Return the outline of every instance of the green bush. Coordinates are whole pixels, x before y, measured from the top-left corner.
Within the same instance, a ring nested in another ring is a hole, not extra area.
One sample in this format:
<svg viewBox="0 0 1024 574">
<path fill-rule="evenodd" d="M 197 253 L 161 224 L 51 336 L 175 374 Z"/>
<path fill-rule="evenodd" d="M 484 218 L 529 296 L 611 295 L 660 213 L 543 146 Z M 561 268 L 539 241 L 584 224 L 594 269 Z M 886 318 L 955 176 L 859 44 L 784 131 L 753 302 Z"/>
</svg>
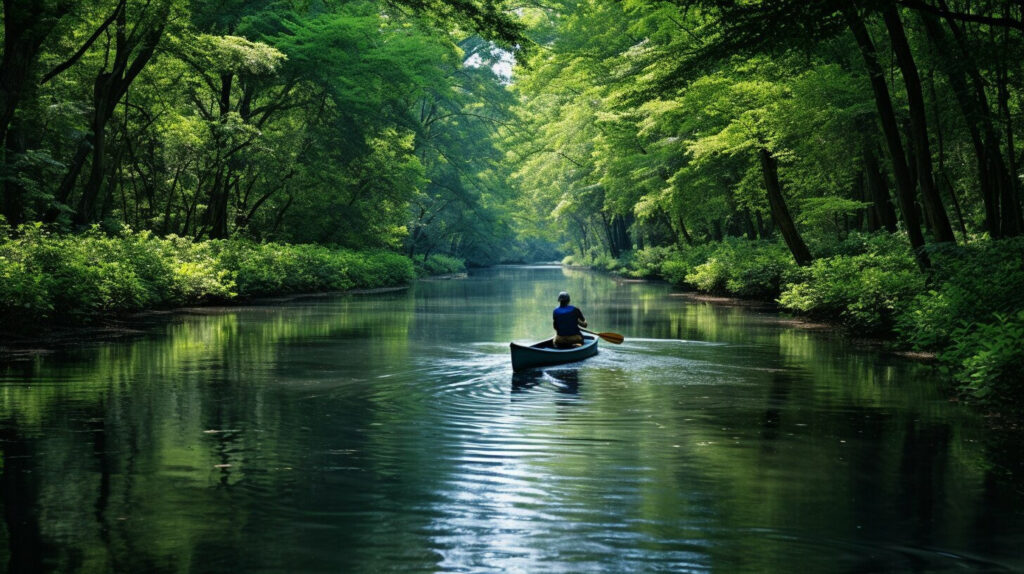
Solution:
<svg viewBox="0 0 1024 574">
<path fill-rule="evenodd" d="M 133 233 L 127 229 L 113 237 L 94 229 L 78 236 L 50 234 L 41 225 L 29 225 L 12 232 L 9 228 L 0 229 L 0 322 L 13 329 L 28 329 L 50 323 L 82 324 L 113 313 L 226 300 L 241 296 L 348 289 L 355 287 L 376 287 L 406 283 L 415 277 L 412 261 L 399 254 L 384 251 L 364 252 L 331 249 L 315 245 L 289 245 L 238 240 L 197 242 L 174 236 L 159 240 L 147 232 Z M 454 266 L 456 260 L 434 259 L 432 265 Z"/>
<path fill-rule="evenodd" d="M 811 245 L 813 253 L 820 258 L 826 258 L 838 255 L 854 256 L 870 253 L 885 253 L 890 251 L 907 252 L 909 242 L 905 233 L 891 233 L 884 231 L 868 232 L 852 231 L 841 240 L 831 237 L 827 240 L 818 240 Z"/>
<path fill-rule="evenodd" d="M 781 291 L 784 280 L 796 271 L 796 266 L 791 255 L 784 245 L 774 242 L 738 240 L 727 240 L 716 247 L 710 254 L 707 261 L 694 267 L 685 277 L 686 281 L 703 291 L 728 294 L 749 298 L 766 299 L 774 299 Z"/>
<path fill-rule="evenodd" d="M 466 270 L 465 262 L 460 259 L 446 255 L 438 254 L 434 254 L 427 257 L 419 256 L 413 259 L 416 270 L 416 274 L 421 277 L 464 273 Z"/>
<path fill-rule="evenodd" d="M 568 255 L 562 259 L 562 264 L 569 266 L 583 266 L 615 274 L 628 275 L 630 271 L 630 267 L 632 256 L 631 252 L 627 252 L 620 255 L 618 259 L 605 252 L 593 251 L 585 255 Z"/>
<path fill-rule="evenodd" d="M 213 301 L 225 301 L 237 296 L 235 278 L 235 272 L 222 266 L 214 242 L 194 242 L 189 239 L 172 235 L 160 241 L 163 257 L 170 268 L 169 272 L 171 295 L 167 301 L 171 304 L 196 304 Z"/>
<path fill-rule="evenodd" d="M 822 318 L 837 321 L 848 327 L 872 334 L 881 334 L 891 329 L 897 318 L 906 308 L 912 298 L 924 289 L 926 279 L 919 271 L 909 249 L 882 252 L 873 250 L 859 255 L 839 255 L 829 258 L 817 259 L 807 268 L 801 271 L 781 294 L 778 301 L 785 308 Z"/>
<path fill-rule="evenodd" d="M 1003 240 L 978 242 L 965 246 L 939 245 L 928 250 L 932 265 L 929 275 L 931 289 L 917 294 L 895 327 L 906 340 L 919 349 L 938 349 L 951 342 L 953 331 L 963 323 L 988 322 L 994 313 L 1011 315 L 1024 308 L 1024 237 Z"/>
<path fill-rule="evenodd" d="M 671 246 L 666 247 L 648 247 L 632 252 L 632 257 L 625 274 L 631 277 L 648 279 L 658 277 L 662 275 L 662 268 L 665 263 L 673 258 L 678 256 L 678 248 Z"/>
<path fill-rule="evenodd" d="M 685 276 L 685 281 L 703 292 L 721 294 L 725 294 L 726 290 L 726 284 L 729 272 L 726 261 L 720 258 L 717 253 L 704 262 L 694 267 L 692 271 Z"/>
<path fill-rule="evenodd" d="M 405 256 L 395 253 L 383 251 L 364 252 L 344 251 L 337 251 L 339 259 L 347 264 L 348 276 L 356 288 L 374 288 L 407 283 L 416 277 L 413 262 Z"/>
<path fill-rule="evenodd" d="M 976 399 L 986 402 L 997 402 L 1001 404 L 1024 405 L 1024 309 L 1013 315 L 994 314 L 991 322 L 965 324 L 953 330 L 950 337 L 950 343 L 938 357 L 963 391 Z"/>
<path fill-rule="evenodd" d="M 706 262 L 717 246 L 713 244 L 702 244 L 704 245 L 689 246 L 672 253 L 661 263 L 660 274 L 664 279 L 677 286 L 686 286 L 693 287 L 692 283 L 688 283 L 686 277 L 695 272 L 696 267 Z"/>
<path fill-rule="evenodd" d="M 322 287 L 312 271 L 316 265 L 316 255 L 305 248 L 309 246 L 287 246 L 274 243 L 259 244 L 249 241 L 218 241 L 213 243 L 219 261 L 222 266 L 234 272 L 239 296 L 254 296 L 296 292 L 306 290 L 315 290 Z"/>
</svg>

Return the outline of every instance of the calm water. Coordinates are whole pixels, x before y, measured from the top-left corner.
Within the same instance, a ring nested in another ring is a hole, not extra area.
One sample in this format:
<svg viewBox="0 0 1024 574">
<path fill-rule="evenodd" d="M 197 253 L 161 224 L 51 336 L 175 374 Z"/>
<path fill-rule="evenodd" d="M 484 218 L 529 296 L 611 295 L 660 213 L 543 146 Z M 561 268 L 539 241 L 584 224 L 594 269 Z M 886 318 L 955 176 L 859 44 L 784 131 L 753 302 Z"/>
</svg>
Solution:
<svg viewBox="0 0 1024 574">
<path fill-rule="evenodd" d="M 664 285 L 625 283 L 583 272 L 524 267 L 479 271 L 462 280 L 420 282 L 407 292 L 301 300 L 280 305 L 209 310 L 175 319 L 130 342 L 97 345 L 0 369 L 1 563 L 11 572 L 680 572 L 1024 572 L 1024 447 L 1016 435 L 941 397 L 926 367 L 850 345 L 839 337 L 782 327 L 772 315 L 685 301 Z M 582 363 L 512 377 L 507 342 L 547 337 L 556 293 L 568 288 L 596 329 L 624 333 L 628 341 Z"/>
</svg>

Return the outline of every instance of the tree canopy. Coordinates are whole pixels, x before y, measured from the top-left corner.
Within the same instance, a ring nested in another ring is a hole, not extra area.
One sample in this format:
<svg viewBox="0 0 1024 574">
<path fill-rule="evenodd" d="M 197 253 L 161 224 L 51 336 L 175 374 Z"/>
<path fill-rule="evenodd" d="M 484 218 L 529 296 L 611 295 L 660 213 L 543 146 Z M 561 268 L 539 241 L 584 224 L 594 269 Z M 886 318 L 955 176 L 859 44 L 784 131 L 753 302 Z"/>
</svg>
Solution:
<svg viewBox="0 0 1024 574">
<path fill-rule="evenodd" d="M 519 19 L 501 3 L 467 0 L 453 3 L 416 0 L 295 1 L 121 0 L 21 2 L 4 1 L 4 54 L 1 66 L 3 216 L 10 225 L 37 220 L 73 231 L 97 224 L 112 230 L 123 226 L 200 239 L 233 237 L 454 253 L 492 263 L 500 257 L 499 246 L 511 232 L 503 213 L 510 192 L 500 175 L 499 156 L 490 136 L 511 105 L 505 82 L 480 56 L 503 48 L 520 51 L 528 45 Z"/>
<path fill-rule="evenodd" d="M 1014 3 L 932 0 L 784 1 L 652 0 L 507 3 L 481 0 L 262 0 L 118 0 L 6 2 L 3 17 L 4 53 L 0 68 L 2 213 L 9 224 L 38 221 L 70 230 L 129 227 L 201 239 L 233 237 L 401 250 L 414 255 L 451 254 L 480 264 L 572 253 L 579 257 L 620 257 L 648 247 L 699 245 L 729 237 L 782 240 L 801 266 L 854 230 L 904 233 L 922 268 L 929 266 L 928 246 L 1018 236 L 1022 231 L 1020 122 L 1022 13 Z"/>
<path fill-rule="evenodd" d="M 781 236 L 799 264 L 809 263 L 818 247 L 853 230 L 903 229 L 924 266 L 928 266 L 926 244 L 964 242 L 971 236 L 1010 237 L 1021 233 L 1019 118 L 1021 68 L 1012 54 L 1019 50 L 1021 10 L 1011 3 L 922 1 L 796 2 L 645 1 L 554 3 L 527 12 L 539 51 L 530 55 L 513 86 L 520 98 L 515 112 L 529 143 L 509 137 L 519 195 L 537 213 L 551 213 L 544 235 L 561 238 L 566 248 L 583 257 L 612 256 L 648 245 L 694 244 L 733 236 L 754 239 Z"/>
</svg>

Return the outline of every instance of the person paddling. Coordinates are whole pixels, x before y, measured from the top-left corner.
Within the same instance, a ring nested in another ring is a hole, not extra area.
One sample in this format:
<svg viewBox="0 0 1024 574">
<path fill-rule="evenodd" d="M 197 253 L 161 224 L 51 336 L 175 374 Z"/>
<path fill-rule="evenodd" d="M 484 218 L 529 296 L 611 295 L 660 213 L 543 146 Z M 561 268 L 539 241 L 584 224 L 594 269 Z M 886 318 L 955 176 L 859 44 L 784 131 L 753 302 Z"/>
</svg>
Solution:
<svg viewBox="0 0 1024 574">
<path fill-rule="evenodd" d="M 556 332 L 553 343 L 556 348 L 568 348 L 581 346 L 583 342 L 583 337 L 579 327 L 587 327 L 588 325 L 580 309 L 570 305 L 570 295 L 563 290 L 558 296 L 559 307 L 555 308 L 553 312 L 553 326 Z"/>
</svg>

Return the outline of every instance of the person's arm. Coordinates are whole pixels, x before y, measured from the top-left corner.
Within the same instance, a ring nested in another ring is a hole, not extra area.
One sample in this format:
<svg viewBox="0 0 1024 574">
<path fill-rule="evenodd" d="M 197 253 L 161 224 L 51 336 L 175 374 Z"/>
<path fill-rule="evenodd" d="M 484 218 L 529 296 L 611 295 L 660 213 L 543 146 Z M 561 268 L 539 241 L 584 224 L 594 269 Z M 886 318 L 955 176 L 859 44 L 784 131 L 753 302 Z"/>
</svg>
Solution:
<svg viewBox="0 0 1024 574">
<path fill-rule="evenodd" d="M 588 324 L 580 309 L 578 307 L 577 310 L 577 321 L 580 326 L 584 327 L 588 327 Z"/>
</svg>

